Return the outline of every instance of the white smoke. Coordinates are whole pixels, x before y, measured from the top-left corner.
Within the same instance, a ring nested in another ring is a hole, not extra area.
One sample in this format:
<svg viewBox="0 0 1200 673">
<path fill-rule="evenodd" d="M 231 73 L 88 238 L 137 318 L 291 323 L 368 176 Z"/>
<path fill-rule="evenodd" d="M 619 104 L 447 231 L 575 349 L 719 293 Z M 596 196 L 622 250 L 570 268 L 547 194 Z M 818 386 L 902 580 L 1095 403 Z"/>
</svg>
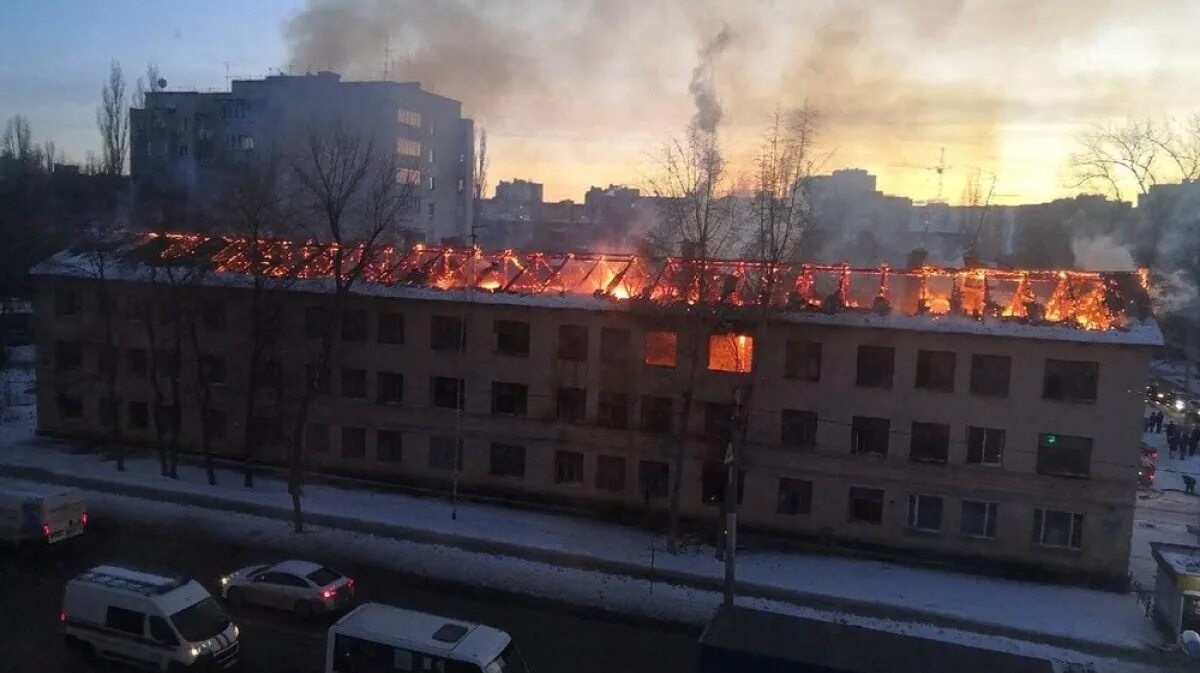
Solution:
<svg viewBox="0 0 1200 673">
<path fill-rule="evenodd" d="M 1101 271 L 1134 271 L 1137 267 L 1129 248 L 1114 237 L 1107 235 L 1089 236 L 1085 234 L 1075 235 L 1071 242 L 1071 246 L 1075 261 L 1076 268 Z"/>
<path fill-rule="evenodd" d="M 693 121 L 699 130 L 709 133 L 715 132 L 723 114 L 723 109 L 717 97 L 713 77 L 713 60 L 729 45 L 732 35 L 727 25 L 723 26 L 721 30 L 703 46 L 699 53 L 700 61 L 693 70 L 689 88 L 696 110 Z"/>
</svg>

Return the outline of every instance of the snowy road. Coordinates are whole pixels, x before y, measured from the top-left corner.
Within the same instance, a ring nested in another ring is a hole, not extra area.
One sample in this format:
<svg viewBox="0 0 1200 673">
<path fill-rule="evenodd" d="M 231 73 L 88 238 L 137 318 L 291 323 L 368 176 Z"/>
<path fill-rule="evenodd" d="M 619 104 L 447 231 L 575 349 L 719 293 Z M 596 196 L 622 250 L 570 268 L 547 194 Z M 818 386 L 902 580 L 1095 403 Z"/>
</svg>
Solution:
<svg viewBox="0 0 1200 673">
<path fill-rule="evenodd" d="M 508 594 L 455 586 L 328 557 L 319 559 L 357 578 L 361 599 L 381 601 L 493 625 L 511 632 L 535 673 L 604 671 L 655 672 L 695 670 L 697 632 L 646 623 L 618 622 Z M 101 519 L 90 534 L 70 547 L 53 548 L 31 556 L 0 552 L 0 580 L 5 588 L 0 618 L 0 650 L 5 651 L 0 669 L 10 672 L 89 671 L 62 649 L 58 622 L 63 582 L 74 573 L 101 562 L 124 561 L 145 567 L 174 569 L 196 578 L 212 588 L 216 577 L 231 569 L 286 554 L 260 545 L 243 546 L 196 536 L 194 531 L 156 527 L 123 527 L 120 522 Z M 243 670 L 267 673 L 316 673 L 321 670 L 325 628 L 331 620 L 306 622 L 267 611 L 248 609 L 233 613 L 243 632 Z"/>
</svg>

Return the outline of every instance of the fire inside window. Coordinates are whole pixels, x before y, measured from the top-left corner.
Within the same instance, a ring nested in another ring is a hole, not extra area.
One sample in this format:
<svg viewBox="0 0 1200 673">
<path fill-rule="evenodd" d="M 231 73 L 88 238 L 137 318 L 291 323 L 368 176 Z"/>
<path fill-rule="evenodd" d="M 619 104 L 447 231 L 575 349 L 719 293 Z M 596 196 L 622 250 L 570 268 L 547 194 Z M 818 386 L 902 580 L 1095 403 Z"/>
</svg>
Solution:
<svg viewBox="0 0 1200 673">
<path fill-rule="evenodd" d="M 753 337 L 743 334 L 730 334 L 714 334 L 709 337 L 708 369 L 712 371 L 720 371 L 740 373 L 746 373 L 751 371 L 753 363 Z"/>
<path fill-rule="evenodd" d="M 645 355 L 645 364 L 655 366 L 676 367 L 677 333 L 669 331 L 647 331 L 645 335 L 644 351 Z"/>
</svg>

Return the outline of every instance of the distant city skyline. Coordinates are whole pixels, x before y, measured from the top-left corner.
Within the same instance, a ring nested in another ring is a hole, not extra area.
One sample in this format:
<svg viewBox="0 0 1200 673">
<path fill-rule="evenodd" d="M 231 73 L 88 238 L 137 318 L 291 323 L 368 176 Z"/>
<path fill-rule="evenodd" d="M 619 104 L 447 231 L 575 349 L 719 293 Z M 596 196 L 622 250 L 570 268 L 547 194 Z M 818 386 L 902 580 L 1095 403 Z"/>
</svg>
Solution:
<svg viewBox="0 0 1200 673">
<path fill-rule="evenodd" d="M 351 79 L 379 79 L 386 70 L 395 79 L 419 79 L 426 88 L 464 101 L 464 112 L 490 131 L 490 184 L 521 177 L 546 184 L 546 200 L 581 199 L 590 185 L 642 185 L 653 170 L 655 147 L 684 128 L 694 111 L 688 88 L 701 46 L 726 27 L 729 46 L 712 57 L 712 82 L 725 114 L 719 127 L 735 177 L 750 173 L 755 142 L 772 110 L 808 101 L 825 114 L 823 171 L 861 166 L 879 177 L 879 189 L 923 201 L 937 196 L 936 166 L 945 147 L 944 199 L 958 201 L 968 171 L 978 168 L 997 174 L 996 203 L 1036 202 L 1074 194 L 1065 161 L 1081 128 L 1130 116 L 1182 116 L 1200 109 L 1200 91 L 1189 83 L 1200 62 L 1190 45 L 1200 6 L 1184 2 L 1034 3 L 900 2 L 884 7 L 859 2 L 739 5 L 714 0 L 641 4 L 629 0 L 558 5 L 513 0 L 472 11 L 467 3 L 268 0 L 250 3 L 219 0 L 198 5 L 119 0 L 103 3 L 60 0 L 9 5 L 0 17 L 0 122 L 18 113 L 29 117 L 36 141 L 52 140 L 75 162 L 99 146 L 93 115 L 110 60 L 121 61 L 130 93 L 148 61 L 157 63 L 170 88 L 222 89 L 231 77 L 331 68 Z"/>
</svg>

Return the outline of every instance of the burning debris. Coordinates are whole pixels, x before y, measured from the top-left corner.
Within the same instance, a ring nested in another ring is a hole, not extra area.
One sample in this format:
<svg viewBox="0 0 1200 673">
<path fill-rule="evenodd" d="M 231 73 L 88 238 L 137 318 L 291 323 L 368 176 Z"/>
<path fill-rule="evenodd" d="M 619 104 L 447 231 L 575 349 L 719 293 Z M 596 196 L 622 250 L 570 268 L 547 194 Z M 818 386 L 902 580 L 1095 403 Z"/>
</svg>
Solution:
<svg viewBox="0 0 1200 673">
<path fill-rule="evenodd" d="M 926 315 L 932 319 L 952 315 L 981 319 L 1006 319 L 1038 324 L 1059 324 L 1090 330 L 1126 329 L 1130 320 L 1149 318 L 1146 277 L 1142 271 L 1122 272 L 1044 270 L 956 269 L 925 266 L 897 270 L 883 264 L 876 268 L 852 268 L 847 264 L 772 264 L 747 260 L 698 260 L 679 257 L 653 258 L 627 254 L 552 254 L 509 250 L 497 251 L 417 245 L 409 249 L 380 245 L 366 263 L 363 281 L 374 284 L 527 295 L 588 295 L 616 302 L 685 306 L 710 303 L 735 308 L 768 305 L 784 310 L 846 311 Z M 164 261 L 202 259 L 218 273 L 249 274 L 256 268 L 267 277 L 312 279 L 332 276 L 335 248 L 330 244 L 179 234 L 148 237 L 142 257 Z M 346 249 L 342 268 L 357 267 L 363 249 Z"/>
</svg>

